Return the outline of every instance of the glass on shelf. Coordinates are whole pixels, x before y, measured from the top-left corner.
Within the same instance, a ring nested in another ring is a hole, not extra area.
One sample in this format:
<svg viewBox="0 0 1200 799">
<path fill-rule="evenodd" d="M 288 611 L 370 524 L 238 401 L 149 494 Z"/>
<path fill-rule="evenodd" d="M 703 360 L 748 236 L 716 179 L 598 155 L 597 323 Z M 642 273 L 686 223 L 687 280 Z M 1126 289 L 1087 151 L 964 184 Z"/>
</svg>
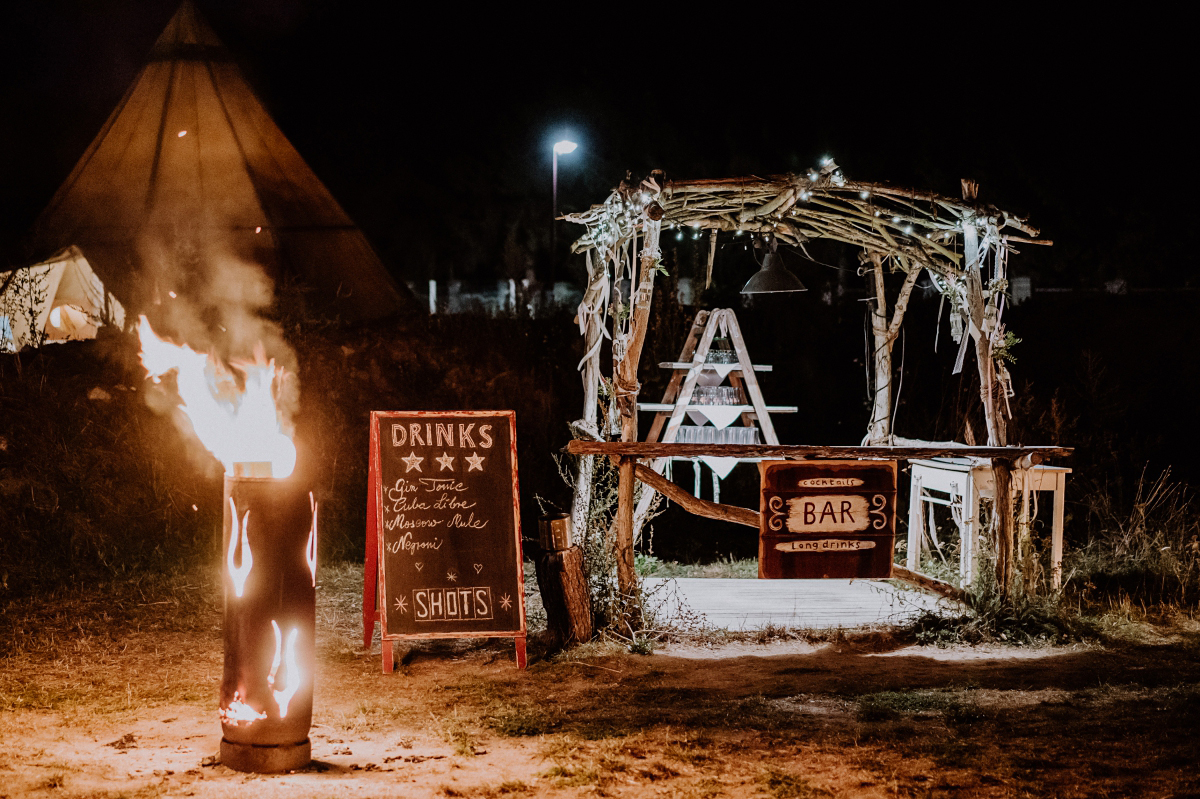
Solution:
<svg viewBox="0 0 1200 799">
<path fill-rule="evenodd" d="M 694 389 L 691 401 L 692 405 L 745 405 L 746 401 L 744 393 L 738 386 L 699 386 Z"/>
<path fill-rule="evenodd" d="M 732 426 L 725 428 L 718 428 L 707 425 L 702 426 L 686 425 L 678 428 L 674 442 L 688 444 L 759 444 L 759 432 L 757 427 L 747 426 Z"/>
<path fill-rule="evenodd" d="M 706 358 L 706 362 L 718 364 L 730 364 L 738 362 L 737 354 L 733 349 L 727 337 L 715 337 L 713 341 Z"/>
</svg>

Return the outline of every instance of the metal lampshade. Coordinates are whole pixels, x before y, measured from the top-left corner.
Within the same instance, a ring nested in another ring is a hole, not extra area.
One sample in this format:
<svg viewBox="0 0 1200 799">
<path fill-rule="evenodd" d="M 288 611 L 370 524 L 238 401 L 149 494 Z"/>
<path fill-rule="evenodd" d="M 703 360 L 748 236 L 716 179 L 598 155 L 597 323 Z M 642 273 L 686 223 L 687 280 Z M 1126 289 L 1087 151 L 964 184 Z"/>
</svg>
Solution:
<svg viewBox="0 0 1200 799">
<path fill-rule="evenodd" d="M 783 265 L 781 257 L 775 252 L 766 252 L 762 267 L 745 285 L 740 293 L 745 294 L 776 293 L 806 291 L 806 286 Z"/>
</svg>

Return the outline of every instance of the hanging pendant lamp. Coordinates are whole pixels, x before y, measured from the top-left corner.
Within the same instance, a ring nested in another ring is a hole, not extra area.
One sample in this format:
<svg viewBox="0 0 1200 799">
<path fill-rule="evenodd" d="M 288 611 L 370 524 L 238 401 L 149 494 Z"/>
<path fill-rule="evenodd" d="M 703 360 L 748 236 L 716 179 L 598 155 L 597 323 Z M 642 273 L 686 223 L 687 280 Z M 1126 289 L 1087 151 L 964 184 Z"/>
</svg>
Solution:
<svg viewBox="0 0 1200 799">
<path fill-rule="evenodd" d="M 783 264 L 782 259 L 776 251 L 777 243 L 773 237 L 768 244 L 769 248 L 765 255 L 761 269 L 747 281 L 740 293 L 750 295 L 768 293 L 799 292 L 808 290 Z"/>
</svg>

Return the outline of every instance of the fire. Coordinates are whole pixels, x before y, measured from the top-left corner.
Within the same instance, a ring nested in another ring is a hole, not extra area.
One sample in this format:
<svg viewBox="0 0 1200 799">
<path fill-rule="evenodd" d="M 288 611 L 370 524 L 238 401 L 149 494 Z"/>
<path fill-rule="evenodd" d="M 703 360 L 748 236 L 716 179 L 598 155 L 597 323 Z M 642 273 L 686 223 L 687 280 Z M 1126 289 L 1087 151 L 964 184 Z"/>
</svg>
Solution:
<svg viewBox="0 0 1200 799">
<path fill-rule="evenodd" d="M 310 504 L 312 508 L 313 516 L 312 524 L 305 554 L 307 563 L 312 577 L 312 586 L 316 588 L 317 548 L 317 505 L 312 492 L 309 492 Z"/>
<path fill-rule="evenodd" d="M 239 528 L 236 506 L 231 496 L 229 500 L 231 509 L 232 521 L 229 548 L 227 554 L 227 567 L 234 586 L 235 593 L 238 598 L 243 596 L 246 582 L 253 564 L 253 557 L 248 538 L 248 522 L 249 510 L 247 510 Z M 240 565 L 235 565 L 235 557 L 240 547 Z"/>
<path fill-rule="evenodd" d="M 142 316 L 138 327 L 141 344 L 141 362 L 156 382 L 167 373 L 175 369 L 178 392 L 183 402 L 182 408 L 200 441 L 223 464 L 227 474 L 233 475 L 235 463 L 270 462 L 272 477 L 283 478 L 291 474 L 295 466 L 296 452 L 294 444 L 282 426 L 282 415 L 277 407 L 272 388 L 276 380 L 283 381 L 284 369 L 275 367 L 275 361 L 238 362 L 234 367 L 244 373 L 244 391 L 238 391 L 233 374 L 210 356 L 163 340 L 154 333 L 146 317 Z"/>
<path fill-rule="evenodd" d="M 266 718 L 266 712 L 258 712 L 248 705 L 241 701 L 241 692 L 235 692 L 234 697 L 228 708 L 220 708 L 219 713 L 222 723 L 237 726 L 242 723 L 248 724 Z"/>
<path fill-rule="evenodd" d="M 279 708 L 279 715 L 281 719 L 286 718 L 290 701 L 299 689 L 300 678 L 299 667 L 296 658 L 296 640 L 299 632 L 299 628 L 292 628 L 288 635 L 286 649 L 282 645 L 282 634 L 276 620 L 271 621 L 275 637 L 275 652 L 271 669 L 268 676 L 268 684 L 273 690 L 277 673 L 281 660 L 281 650 L 287 676 L 287 686 L 282 690 L 271 691 Z"/>
</svg>

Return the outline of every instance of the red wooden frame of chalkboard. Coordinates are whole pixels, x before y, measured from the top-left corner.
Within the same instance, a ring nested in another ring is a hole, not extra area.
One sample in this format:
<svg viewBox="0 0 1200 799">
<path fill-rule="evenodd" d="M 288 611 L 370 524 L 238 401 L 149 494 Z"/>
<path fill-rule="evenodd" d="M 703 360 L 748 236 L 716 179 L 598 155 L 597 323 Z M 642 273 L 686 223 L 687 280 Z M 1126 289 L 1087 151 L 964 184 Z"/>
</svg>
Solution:
<svg viewBox="0 0 1200 799">
<path fill-rule="evenodd" d="M 521 670 L 527 667 L 526 649 L 527 631 L 523 595 L 524 589 L 515 421 L 515 411 L 372 411 L 370 421 L 369 465 L 368 474 L 368 510 L 367 514 L 363 602 L 364 648 L 369 649 L 373 640 L 375 623 L 379 622 L 382 641 L 382 673 L 392 673 L 395 664 L 392 641 L 409 639 L 475 637 L 514 637 L 516 666 Z M 466 633 L 388 634 L 379 595 L 385 586 L 382 525 L 379 516 L 382 506 L 382 472 L 379 433 L 381 420 L 392 418 L 418 419 L 429 417 L 448 418 L 505 417 L 509 423 L 512 475 L 512 501 L 514 516 L 517 585 L 522 597 L 520 604 L 520 630 L 473 631 Z"/>
</svg>

